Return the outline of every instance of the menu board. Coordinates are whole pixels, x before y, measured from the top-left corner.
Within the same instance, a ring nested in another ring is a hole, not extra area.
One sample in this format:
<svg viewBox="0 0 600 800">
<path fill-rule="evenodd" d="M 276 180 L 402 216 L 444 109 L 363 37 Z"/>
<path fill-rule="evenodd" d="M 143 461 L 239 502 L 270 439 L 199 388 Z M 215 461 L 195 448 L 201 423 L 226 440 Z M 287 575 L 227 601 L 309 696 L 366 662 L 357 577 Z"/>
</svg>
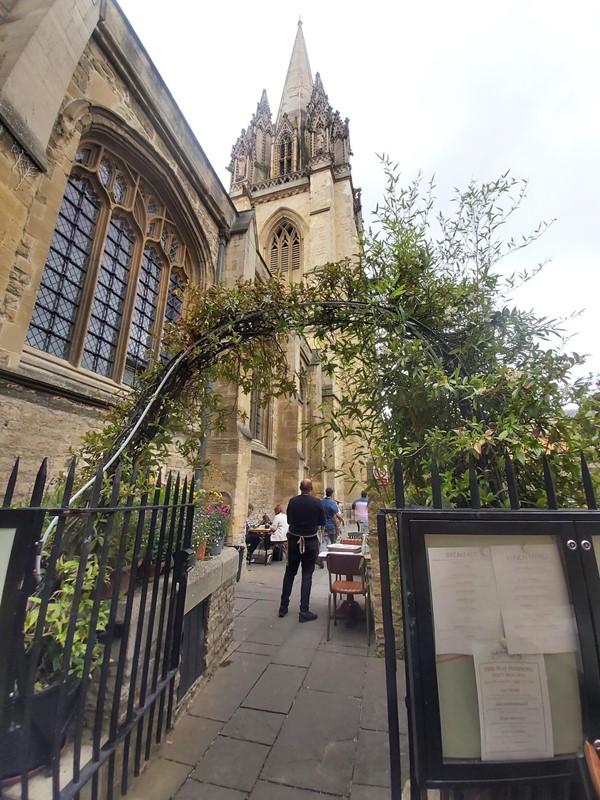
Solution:
<svg viewBox="0 0 600 800">
<path fill-rule="evenodd" d="M 575 752 L 582 739 L 577 661 L 577 635 L 575 619 L 556 542 L 551 536 L 503 536 L 475 537 L 428 535 L 426 539 L 435 644 L 443 758 L 479 758 L 490 761 L 549 758 L 559 753 Z"/>
</svg>

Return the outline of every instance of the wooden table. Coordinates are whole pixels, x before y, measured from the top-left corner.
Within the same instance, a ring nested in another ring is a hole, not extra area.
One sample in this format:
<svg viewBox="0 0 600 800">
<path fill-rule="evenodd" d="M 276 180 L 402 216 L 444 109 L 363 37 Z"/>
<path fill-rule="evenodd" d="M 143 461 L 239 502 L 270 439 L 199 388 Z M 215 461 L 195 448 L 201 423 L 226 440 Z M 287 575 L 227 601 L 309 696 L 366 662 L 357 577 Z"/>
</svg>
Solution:
<svg viewBox="0 0 600 800">
<path fill-rule="evenodd" d="M 265 545 L 265 538 L 267 534 L 271 532 L 271 528 L 266 526 L 258 526 L 249 528 L 249 533 L 254 533 L 260 535 L 261 541 L 258 546 L 262 543 L 265 553 L 265 558 L 264 562 L 266 566 L 268 562 L 268 554 L 269 550 Z"/>
</svg>

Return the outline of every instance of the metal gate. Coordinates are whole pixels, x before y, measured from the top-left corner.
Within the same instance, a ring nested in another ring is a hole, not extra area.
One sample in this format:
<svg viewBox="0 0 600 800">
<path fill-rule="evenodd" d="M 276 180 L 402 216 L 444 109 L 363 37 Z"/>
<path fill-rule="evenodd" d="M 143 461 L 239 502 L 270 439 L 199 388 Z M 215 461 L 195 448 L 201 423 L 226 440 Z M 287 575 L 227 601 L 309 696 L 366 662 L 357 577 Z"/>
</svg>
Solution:
<svg viewBox="0 0 600 800">
<path fill-rule="evenodd" d="M 36 772 L 50 782 L 53 799 L 77 797 L 84 787 L 93 799 L 127 792 L 128 784 L 171 725 L 181 647 L 185 595 L 193 518 L 193 482 L 170 476 L 163 485 L 159 479 L 150 491 L 148 475 L 142 480 L 134 467 L 124 479 L 126 464 L 118 465 L 108 478 L 99 470 L 89 494 L 78 508 L 69 507 L 76 480 L 74 461 L 53 507 L 47 507 L 46 463 L 40 468 L 28 507 L 11 508 L 17 479 L 18 462 L 10 476 L 0 516 L 0 631 L 7 655 L 0 670 L 0 774 L 4 783 L 20 783 L 21 797 L 27 800 Z"/>
<path fill-rule="evenodd" d="M 397 460 L 394 465 L 395 508 L 382 509 L 377 516 L 377 529 L 381 584 L 381 601 L 386 669 L 392 800 L 401 800 L 404 782 L 411 778 L 411 800 L 422 800 L 423 795 L 415 775 L 415 735 L 411 736 L 410 775 L 402 775 L 396 672 L 397 668 L 397 642 L 402 635 L 407 643 L 411 637 L 409 626 L 415 624 L 414 615 L 407 611 L 414 602 L 413 596 L 415 588 L 402 572 L 399 531 L 401 512 L 418 507 L 408 505 L 405 500 L 402 464 Z M 582 751 L 574 761 L 571 775 L 544 782 L 530 781 L 509 782 L 505 780 L 467 781 L 459 788 L 455 782 L 453 788 L 440 788 L 440 800 L 580 800 L 594 796 Z M 520 508 L 519 492 L 513 466 L 508 459 L 505 464 L 504 484 L 510 508 L 502 512 L 503 518 L 523 521 L 527 517 Z M 549 511 L 548 520 L 560 519 L 562 512 L 557 512 L 557 502 L 549 459 L 543 458 L 543 482 Z M 588 510 L 597 511 L 597 504 L 588 466 L 582 453 L 581 460 L 581 478 Z M 440 477 L 437 466 L 433 463 L 431 477 L 432 505 L 426 508 L 419 507 L 422 512 L 443 508 Z M 486 512 L 480 513 L 479 489 L 472 462 L 470 470 L 470 509 L 476 512 L 472 517 L 483 518 Z M 593 675 L 591 694 L 595 699 L 599 691 L 597 637 L 591 636 L 590 641 L 593 658 L 590 671 Z M 590 593 L 582 602 L 594 606 L 593 613 L 600 616 L 598 570 L 592 576 Z M 414 731 L 414 720 L 410 718 L 415 712 L 410 700 L 415 673 L 409 675 L 408 658 L 406 662 L 407 707 L 409 731 Z M 458 509 L 446 510 L 446 515 L 428 515 L 450 520 Z M 402 631 L 398 631 L 398 618 L 403 609 Z M 593 745 L 600 747 L 600 739 Z M 544 515 L 534 512 L 536 518 Z M 568 546 L 575 545 L 574 541 L 569 541 Z"/>
</svg>

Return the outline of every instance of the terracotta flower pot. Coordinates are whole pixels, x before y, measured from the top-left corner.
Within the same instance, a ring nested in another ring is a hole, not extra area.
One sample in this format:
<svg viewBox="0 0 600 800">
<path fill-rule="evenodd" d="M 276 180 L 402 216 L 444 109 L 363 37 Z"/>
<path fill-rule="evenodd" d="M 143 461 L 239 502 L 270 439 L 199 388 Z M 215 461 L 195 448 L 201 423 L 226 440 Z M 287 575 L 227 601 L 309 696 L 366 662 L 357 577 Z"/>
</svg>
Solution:
<svg viewBox="0 0 600 800">
<path fill-rule="evenodd" d="M 128 591 L 131 577 L 131 565 L 125 565 L 122 569 L 120 577 L 119 588 L 118 592 L 120 597 Z M 108 582 L 104 584 L 101 596 L 104 600 L 112 598 L 113 589 L 116 579 L 116 573 L 112 572 L 109 577 Z"/>
<path fill-rule="evenodd" d="M 206 541 L 203 541 L 198 545 L 197 550 L 197 560 L 201 561 L 205 560 L 206 552 Z"/>
</svg>

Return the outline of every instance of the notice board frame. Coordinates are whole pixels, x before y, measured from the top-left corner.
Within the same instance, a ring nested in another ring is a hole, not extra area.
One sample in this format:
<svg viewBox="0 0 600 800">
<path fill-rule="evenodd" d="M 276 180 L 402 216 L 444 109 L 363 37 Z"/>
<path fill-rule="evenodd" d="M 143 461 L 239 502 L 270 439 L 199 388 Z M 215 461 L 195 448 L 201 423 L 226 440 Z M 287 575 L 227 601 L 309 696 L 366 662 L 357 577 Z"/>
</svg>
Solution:
<svg viewBox="0 0 600 800">
<path fill-rule="evenodd" d="M 7 536 L 9 553 L 3 572 L 0 590 L 0 641 L 6 643 L 5 655 L 0 661 L 0 722 L 8 718 L 7 710 L 10 704 L 11 683 L 14 678 L 19 649 L 22 645 L 22 626 L 25 616 L 28 593 L 33 575 L 42 527 L 46 512 L 42 509 L 30 508 L 7 509 L 3 507 L 0 511 L 0 536 Z M 0 724 L 0 736 L 3 731 Z"/>
<path fill-rule="evenodd" d="M 600 513 L 595 511 L 495 511 L 397 510 L 405 644 L 412 796 L 417 798 L 419 791 L 428 788 L 460 788 L 517 783 L 533 784 L 570 778 L 585 771 L 582 752 L 547 759 L 520 761 L 443 761 L 432 603 L 425 538 L 429 534 L 481 537 L 488 535 L 554 536 L 557 542 L 578 628 L 581 711 L 584 738 L 594 742 L 600 738 L 600 583 L 597 557 L 594 548 L 594 536 L 600 543 Z"/>
</svg>

